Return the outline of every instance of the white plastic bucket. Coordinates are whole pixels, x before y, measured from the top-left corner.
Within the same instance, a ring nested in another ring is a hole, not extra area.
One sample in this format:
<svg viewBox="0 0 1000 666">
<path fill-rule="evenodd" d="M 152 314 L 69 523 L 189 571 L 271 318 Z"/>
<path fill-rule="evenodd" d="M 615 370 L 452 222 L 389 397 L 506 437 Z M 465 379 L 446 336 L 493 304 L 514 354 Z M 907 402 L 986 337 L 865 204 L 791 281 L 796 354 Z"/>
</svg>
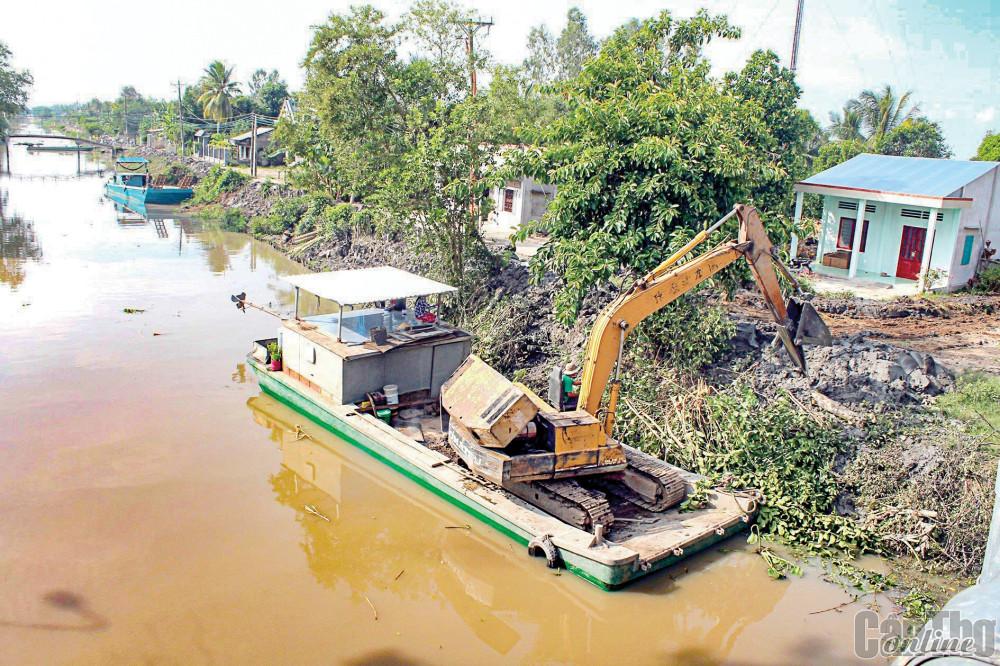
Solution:
<svg viewBox="0 0 1000 666">
<path fill-rule="evenodd" d="M 384 385 L 383 390 L 388 405 L 398 405 L 399 401 L 398 396 L 398 386 L 394 384 Z"/>
</svg>

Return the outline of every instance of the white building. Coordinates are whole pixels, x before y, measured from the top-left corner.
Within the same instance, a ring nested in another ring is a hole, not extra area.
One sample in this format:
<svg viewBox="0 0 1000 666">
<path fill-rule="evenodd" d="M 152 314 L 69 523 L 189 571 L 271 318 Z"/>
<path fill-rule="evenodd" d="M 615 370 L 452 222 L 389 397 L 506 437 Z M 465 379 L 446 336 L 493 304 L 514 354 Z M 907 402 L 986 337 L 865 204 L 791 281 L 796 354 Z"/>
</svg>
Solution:
<svg viewBox="0 0 1000 666">
<path fill-rule="evenodd" d="M 552 185 L 545 185 L 525 176 L 517 180 L 507 181 L 503 187 L 491 189 L 491 197 L 494 208 L 487 221 L 485 230 L 508 236 L 518 230 L 518 228 L 529 221 L 536 220 L 540 218 L 555 195 L 556 187 Z"/>
<path fill-rule="evenodd" d="M 1000 163 L 862 154 L 796 184 L 796 223 L 801 214 L 803 193 L 813 193 L 823 196 L 822 223 L 813 270 L 818 273 L 852 280 L 861 279 L 903 286 L 953 290 L 962 288 L 977 272 L 986 240 L 996 249 L 1000 244 Z M 859 213 L 864 221 L 858 234 L 857 225 Z"/>
</svg>

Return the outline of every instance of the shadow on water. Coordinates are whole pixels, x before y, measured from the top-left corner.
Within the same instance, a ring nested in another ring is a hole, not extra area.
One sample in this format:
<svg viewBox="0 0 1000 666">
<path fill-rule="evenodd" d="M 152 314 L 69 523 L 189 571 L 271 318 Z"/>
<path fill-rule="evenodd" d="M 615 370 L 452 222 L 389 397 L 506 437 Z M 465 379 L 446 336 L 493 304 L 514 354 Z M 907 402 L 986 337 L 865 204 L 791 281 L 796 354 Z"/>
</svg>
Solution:
<svg viewBox="0 0 1000 666">
<path fill-rule="evenodd" d="M 45 622 L 29 622 L 0 619 L 0 626 L 13 628 L 54 631 L 97 631 L 105 629 L 109 626 L 108 621 L 101 615 L 90 608 L 85 598 L 73 592 L 62 590 L 53 590 L 42 596 L 42 600 L 48 605 L 65 612 L 76 614 L 85 624 L 65 624 Z"/>
</svg>

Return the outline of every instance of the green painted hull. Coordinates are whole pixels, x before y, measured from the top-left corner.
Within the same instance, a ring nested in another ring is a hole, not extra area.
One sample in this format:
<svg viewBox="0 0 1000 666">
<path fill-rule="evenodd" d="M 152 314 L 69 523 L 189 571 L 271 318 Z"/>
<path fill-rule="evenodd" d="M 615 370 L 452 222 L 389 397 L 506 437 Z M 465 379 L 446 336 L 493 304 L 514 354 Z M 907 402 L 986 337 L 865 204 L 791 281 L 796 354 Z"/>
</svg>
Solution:
<svg viewBox="0 0 1000 666">
<path fill-rule="evenodd" d="M 265 393 L 308 417 L 313 421 L 444 499 L 524 546 L 534 537 L 529 531 L 472 500 L 467 495 L 436 478 L 432 474 L 407 460 L 392 449 L 390 445 L 357 430 L 349 422 L 284 381 L 281 375 L 270 372 L 251 356 L 247 360 L 257 376 L 260 387 Z M 653 572 L 670 566 L 697 553 L 726 538 L 745 529 L 746 525 L 741 523 L 688 548 L 679 556 L 672 555 L 650 564 L 644 570 L 636 564 L 612 566 L 560 548 L 558 553 L 568 571 L 605 590 L 614 590 Z"/>
</svg>

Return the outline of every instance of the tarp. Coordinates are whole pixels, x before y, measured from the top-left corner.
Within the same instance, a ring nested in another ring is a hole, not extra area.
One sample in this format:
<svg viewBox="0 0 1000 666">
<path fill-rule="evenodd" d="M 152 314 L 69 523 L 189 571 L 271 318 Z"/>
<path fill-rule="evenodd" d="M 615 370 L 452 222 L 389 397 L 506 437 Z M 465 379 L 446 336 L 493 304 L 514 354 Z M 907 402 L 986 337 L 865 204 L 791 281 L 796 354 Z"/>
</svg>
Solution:
<svg viewBox="0 0 1000 666">
<path fill-rule="evenodd" d="M 936 197 L 948 197 L 966 185 L 1000 165 L 999 162 L 954 160 L 912 157 L 904 157 L 868 154 L 862 154 L 801 181 L 799 185 L 811 185 L 889 193 Z"/>
<path fill-rule="evenodd" d="M 352 305 L 443 293 L 456 292 L 456 288 L 403 270 L 387 266 L 360 269 L 335 271 L 287 276 L 284 279 L 291 284 L 315 295 L 335 302 L 341 305 Z"/>
</svg>

